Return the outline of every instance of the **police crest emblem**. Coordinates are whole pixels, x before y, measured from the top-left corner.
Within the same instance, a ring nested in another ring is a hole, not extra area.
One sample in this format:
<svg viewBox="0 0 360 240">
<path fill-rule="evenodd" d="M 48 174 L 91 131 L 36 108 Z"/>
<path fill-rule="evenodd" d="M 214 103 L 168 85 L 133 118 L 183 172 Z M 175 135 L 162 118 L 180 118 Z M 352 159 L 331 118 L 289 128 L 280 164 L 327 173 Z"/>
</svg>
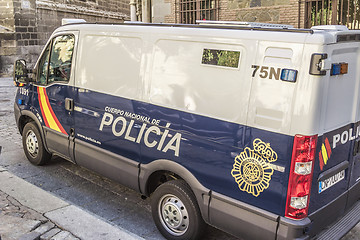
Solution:
<svg viewBox="0 0 360 240">
<path fill-rule="evenodd" d="M 257 138 L 253 142 L 253 149 L 246 147 L 243 152 L 236 156 L 234 160 L 233 168 L 231 174 L 234 178 L 240 190 L 247 192 L 251 194 L 256 197 L 262 192 L 269 187 L 269 183 L 273 174 L 273 169 L 270 164 L 276 161 L 278 157 L 276 152 L 274 152 L 269 143 L 266 143 L 261 140 Z"/>
</svg>

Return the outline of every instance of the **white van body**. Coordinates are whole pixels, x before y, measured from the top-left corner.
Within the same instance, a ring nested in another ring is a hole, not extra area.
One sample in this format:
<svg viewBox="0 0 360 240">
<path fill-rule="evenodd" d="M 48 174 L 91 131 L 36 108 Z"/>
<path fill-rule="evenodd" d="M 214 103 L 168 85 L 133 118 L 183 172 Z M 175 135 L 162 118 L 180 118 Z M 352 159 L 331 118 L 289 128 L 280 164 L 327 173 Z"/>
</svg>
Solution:
<svg viewBox="0 0 360 240">
<path fill-rule="evenodd" d="M 213 24 L 195 25 L 178 25 L 129 23 L 114 25 L 84 23 L 66 25 L 55 30 L 35 67 L 33 80 L 19 88 L 15 105 L 16 120 L 24 139 L 24 148 L 30 161 L 38 157 L 27 144 L 34 137 L 25 125 L 33 122 L 38 129 L 46 152 L 59 155 L 73 162 L 98 172 L 148 196 L 152 195 L 161 200 L 170 193 L 186 205 L 186 200 L 172 192 L 166 193 L 162 186 L 167 182 L 182 180 L 195 197 L 194 205 L 205 222 L 237 236 L 252 239 L 305 239 L 313 237 L 326 237 L 340 229 L 335 236 L 340 237 L 352 228 L 360 219 L 356 212 L 360 205 L 360 143 L 360 95 L 360 31 L 351 31 L 341 26 L 319 26 L 312 29 L 294 29 L 287 26 L 245 26 Z M 166 203 L 155 202 L 154 218 L 160 231 L 168 238 L 187 239 L 192 224 L 182 219 L 180 226 L 168 223 L 166 219 L 177 220 L 175 216 L 165 215 Z M 343 219 L 351 219 L 346 226 L 337 227 Z M 182 208 L 169 197 L 170 207 Z M 66 67 L 54 67 L 59 61 Z M 327 232 L 321 230 L 335 223 Z"/>
</svg>

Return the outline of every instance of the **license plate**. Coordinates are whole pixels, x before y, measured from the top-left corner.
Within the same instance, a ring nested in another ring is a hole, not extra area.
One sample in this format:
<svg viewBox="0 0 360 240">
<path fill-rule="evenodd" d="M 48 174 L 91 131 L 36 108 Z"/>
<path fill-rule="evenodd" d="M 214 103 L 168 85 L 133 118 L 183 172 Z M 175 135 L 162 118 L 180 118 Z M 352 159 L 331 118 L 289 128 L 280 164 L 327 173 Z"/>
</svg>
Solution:
<svg viewBox="0 0 360 240">
<path fill-rule="evenodd" d="M 319 193 L 323 192 L 324 191 L 331 187 L 345 178 L 345 170 L 343 170 L 338 173 L 330 177 L 329 178 L 319 182 Z"/>
</svg>

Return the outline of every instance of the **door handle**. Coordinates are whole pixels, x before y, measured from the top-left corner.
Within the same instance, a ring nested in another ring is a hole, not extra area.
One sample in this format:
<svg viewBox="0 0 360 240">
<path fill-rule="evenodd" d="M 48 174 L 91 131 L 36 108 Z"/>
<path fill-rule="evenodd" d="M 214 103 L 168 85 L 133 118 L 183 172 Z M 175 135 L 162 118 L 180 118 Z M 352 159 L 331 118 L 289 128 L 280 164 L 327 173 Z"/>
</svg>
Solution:
<svg viewBox="0 0 360 240">
<path fill-rule="evenodd" d="M 69 111 L 73 111 L 74 109 L 74 104 L 73 99 L 69 98 L 66 98 L 65 101 L 65 109 Z"/>
</svg>

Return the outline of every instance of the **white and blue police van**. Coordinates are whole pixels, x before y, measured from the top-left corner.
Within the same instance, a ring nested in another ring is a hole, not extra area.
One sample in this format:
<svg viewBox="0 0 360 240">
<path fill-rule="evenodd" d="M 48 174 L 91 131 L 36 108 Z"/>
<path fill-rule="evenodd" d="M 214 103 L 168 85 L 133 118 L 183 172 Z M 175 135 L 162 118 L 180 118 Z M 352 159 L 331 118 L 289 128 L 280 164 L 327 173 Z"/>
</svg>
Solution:
<svg viewBox="0 0 360 240">
<path fill-rule="evenodd" d="M 38 166 L 48 162 L 53 154 L 97 172 L 151 198 L 152 215 L 157 228 L 168 239 L 199 239 L 208 224 L 244 239 L 339 239 L 360 221 L 360 31 L 349 30 L 344 26 L 319 26 L 308 29 L 297 29 L 284 25 L 227 22 L 203 22 L 193 25 L 129 23 L 115 25 L 80 23 L 65 24 L 54 31 L 32 71 L 27 69 L 25 60 L 16 60 L 14 80 L 18 87 L 15 103 L 16 122 L 23 139 L 23 148 L 29 161 Z"/>
</svg>

